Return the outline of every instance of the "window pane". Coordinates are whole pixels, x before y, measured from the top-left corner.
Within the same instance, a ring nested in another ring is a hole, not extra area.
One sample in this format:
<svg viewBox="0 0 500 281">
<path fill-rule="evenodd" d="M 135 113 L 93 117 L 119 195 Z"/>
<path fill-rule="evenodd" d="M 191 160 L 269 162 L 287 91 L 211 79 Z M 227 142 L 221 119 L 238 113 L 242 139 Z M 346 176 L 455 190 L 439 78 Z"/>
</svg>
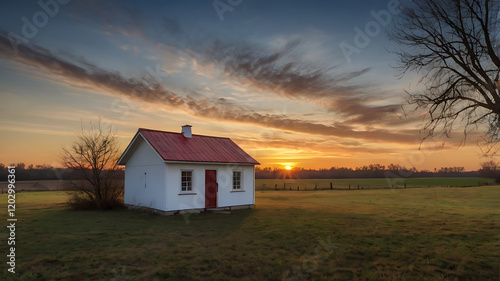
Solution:
<svg viewBox="0 0 500 281">
<path fill-rule="evenodd" d="M 192 171 L 182 171 L 181 176 L 181 190 L 184 191 L 191 191 L 192 189 Z"/>
<path fill-rule="evenodd" d="M 241 171 L 233 171 L 233 189 L 240 189 L 241 187 Z"/>
</svg>

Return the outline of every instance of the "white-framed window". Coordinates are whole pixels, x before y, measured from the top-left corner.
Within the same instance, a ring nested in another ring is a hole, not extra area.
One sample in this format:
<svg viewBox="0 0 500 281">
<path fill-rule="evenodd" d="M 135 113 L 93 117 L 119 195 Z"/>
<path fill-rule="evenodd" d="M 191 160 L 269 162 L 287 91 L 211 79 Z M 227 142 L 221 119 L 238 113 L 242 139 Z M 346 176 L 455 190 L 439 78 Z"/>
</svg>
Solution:
<svg viewBox="0 0 500 281">
<path fill-rule="evenodd" d="M 191 170 L 182 170 L 181 173 L 181 192 L 190 192 L 192 191 L 193 183 L 193 171 Z"/>
<path fill-rule="evenodd" d="M 233 178 L 232 176 L 233 182 L 233 190 L 242 190 L 242 171 L 235 170 L 234 172 L 233 170 Z"/>
</svg>

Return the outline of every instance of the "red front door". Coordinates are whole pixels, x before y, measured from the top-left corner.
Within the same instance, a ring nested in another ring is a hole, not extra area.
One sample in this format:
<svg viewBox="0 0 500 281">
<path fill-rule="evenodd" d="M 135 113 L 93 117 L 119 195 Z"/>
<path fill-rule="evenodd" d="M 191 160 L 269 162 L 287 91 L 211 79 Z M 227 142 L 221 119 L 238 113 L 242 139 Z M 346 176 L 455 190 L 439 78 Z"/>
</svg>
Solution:
<svg viewBox="0 0 500 281">
<path fill-rule="evenodd" d="M 205 173 L 205 208 L 208 208 L 217 207 L 217 190 L 218 192 L 216 170 L 206 170 Z"/>
</svg>

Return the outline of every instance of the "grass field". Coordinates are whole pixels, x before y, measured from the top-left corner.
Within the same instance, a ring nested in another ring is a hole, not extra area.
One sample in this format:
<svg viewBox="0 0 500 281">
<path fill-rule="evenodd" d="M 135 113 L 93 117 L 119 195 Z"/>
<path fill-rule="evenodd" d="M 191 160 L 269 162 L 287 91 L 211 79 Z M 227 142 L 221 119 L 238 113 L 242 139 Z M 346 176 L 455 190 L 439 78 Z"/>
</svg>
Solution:
<svg viewBox="0 0 500 281">
<path fill-rule="evenodd" d="M 400 188 L 404 187 L 406 182 L 406 188 L 427 187 L 461 187 L 480 186 L 494 183 L 494 179 L 484 178 L 400 178 L 368 178 L 364 179 L 256 179 L 256 189 L 273 189 L 276 187 L 279 189 L 296 190 L 298 186 L 300 190 L 312 190 L 316 187 L 319 189 L 329 189 L 331 182 L 334 189 L 357 189 L 358 185 L 362 189 Z"/>
<path fill-rule="evenodd" d="M 369 178 L 365 179 L 267 179 L 256 179 L 256 186 L 257 190 L 270 190 L 276 187 L 281 191 L 285 183 L 286 189 L 297 190 L 297 186 L 302 190 L 312 190 L 316 187 L 319 189 L 329 189 L 332 182 L 334 189 L 349 189 L 349 185 L 353 189 L 357 189 L 357 185 L 362 189 L 400 188 L 404 188 L 405 182 L 408 188 L 419 187 L 451 187 L 480 186 L 494 183 L 494 179 L 482 178 L 392 178 Z M 71 189 L 71 181 L 65 180 L 41 180 L 39 181 L 20 181 L 16 182 L 16 190 L 21 191 L 63 191 Z M 0 193 L 7 192 L 8 181 L 0 181 Z"/>
<path fill-rule="evenodd" d="M 499 280 L 500 276 L 500 187 L 489 186 L 473 188 L 438 188 L 344 191 L 277 192 L 273 191 L 256 192 L 256 209 L 233 211 L 231 215 L 213 214 L 163 216 L 128 210 L 105 211 L 70 211 L 63 205 L 67 195 L 63 192 L 32 192 L 20 193 L 17 198 L 16 257 L 16 275 L 7 272 L 7 228 L 0 232 L 0 254 L 3 258 L 1 280 L 428 280 Z M 0 208 L 6 211 L 7 196 L 3 193 L 0 197 Z"/>
</svg>

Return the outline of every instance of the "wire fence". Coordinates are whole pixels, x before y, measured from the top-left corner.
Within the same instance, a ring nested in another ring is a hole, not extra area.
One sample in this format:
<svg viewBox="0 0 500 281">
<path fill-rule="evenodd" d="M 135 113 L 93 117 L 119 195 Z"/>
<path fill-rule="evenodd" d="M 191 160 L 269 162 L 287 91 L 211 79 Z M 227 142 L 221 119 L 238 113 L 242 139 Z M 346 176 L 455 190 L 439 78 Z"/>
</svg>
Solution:
<svg viewBox="0 0 500 281">
<path fill-rule="evenodd" d="M 304 191 L 327 190 L 354 190 L 377 189 L 394 189 L 417 188 L 444 187 L 471 187 L 491 185 L 496 184 L 492 180 L 477 178 L 458 181 L 450 181 L 442 180 L 442 182 L 430 180 L 428 183 L 416 183 L 401 181 L 390 184 L 384 180 L 349 179 L 349 181 L 331 180 L 317 180 L 313 179 L 293 181 L 290 182 L 278 180 L 256 180 L 255 187 L 255 191 Z M 69 191 L 74 190 L 73 185 L 74 181 L 68 180 L 42 180 L 40 181 L 15 181 L 16 192 L 47 191 Z M 0 181 L 0 193 L 6 193 L 8 189 L 8 181 Z"/>
<path fill-rule="evenodd" d="M 380 183 L 370 184 L 363 183 L 337 184 L 333 182 L 325 182 L 323 181 L 315 182 L 311 180 L 307 183 L 292 183 L 285 182 L 279 183 L 256 183 L 255 188 L 256 191 L 304 191 L 327 190 L 354 190 L 377 189 L 395 189 L 418 188 L 445 187 L 474 187 L 492 185 L 492 181 L 482 181 L 462 183 L 452 183 L 442 184 L 438 183 L 430 184 L 411 184 L 404 182 L 400 182 L 396 184 L 388 185 L 390 184 L 382 185 Z"/>
</svg>

